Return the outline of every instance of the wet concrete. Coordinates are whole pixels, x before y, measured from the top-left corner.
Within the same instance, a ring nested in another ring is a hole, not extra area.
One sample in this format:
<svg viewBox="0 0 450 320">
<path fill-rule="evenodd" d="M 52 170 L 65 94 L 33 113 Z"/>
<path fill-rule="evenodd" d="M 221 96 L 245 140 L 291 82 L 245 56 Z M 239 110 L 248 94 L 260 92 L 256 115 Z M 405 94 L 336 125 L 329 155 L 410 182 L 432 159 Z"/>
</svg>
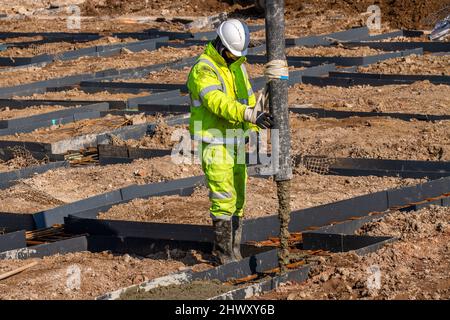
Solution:
<svg viewBox="0 0 450 320">
<path fill-rule="evenodd" d="M 198 300 L 207 299 L 227 292 L 236 288 L 231 285 L 226 285 L 218 280 L 213 280 L 211 281 L 195 281 L 190 283 L 178 285 L 173 285 L 155 288 L 148 291 L 143 291 L 129 290 L 122 294 L 120 298 L 122 300 Z"/>
</svg>

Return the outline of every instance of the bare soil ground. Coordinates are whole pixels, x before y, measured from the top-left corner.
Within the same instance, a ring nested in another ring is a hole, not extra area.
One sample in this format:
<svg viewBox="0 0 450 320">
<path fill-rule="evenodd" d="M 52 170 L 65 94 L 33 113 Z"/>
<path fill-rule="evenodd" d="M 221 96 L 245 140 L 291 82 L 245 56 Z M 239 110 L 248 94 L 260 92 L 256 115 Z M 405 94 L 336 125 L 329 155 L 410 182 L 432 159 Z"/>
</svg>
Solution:
<svg viewBox="0 0 450 320">
<path fill-rule="evenodd" d="M 289 89 L 289 104 L 311 104 L 316 107 L 328 109 L 347 111 L 386 112 L 403 113 L 434 114 L 450 114 L 450 86 L 446 85 L 436 85 L 432 84 L 427 81 L 417 82 L 411 85 L 392 85 L 379 87 L 363 86 L 355 86 L 347 88 L 331 86 L 323 87 L 301 84 L 296 84 Z"/>
<path fill-rule="evenodd" d="M 358 72 L 378 73 L 397 74 L 445 75 L 450 75 L 450 55 L 440 56 L 427 55 L 421 56 L 412 55 L 406 57 L 390 59 L 376 63 L 366 67 L 359 67 Z"/>
<path fill-rule="evenodd" d="M 12 152 L 12 157 L 9 159 L 0 159 L 0 173 L 9 171 L 21 169 L 26 167 L 43 165 L 49 161 L 48 156 L 41 159 L 36 159 L 29 151 L 24 148 L 17 146 L 13 147 L 10 147 L 6 149 Z"/>
<path fill-rule="evenodd" d="M 87 0 L 83 6 L 83 12 L 93 15 L 110 14 L 108 15 L 136 13 L 150 15 L 175 16 L 193 16 L 213 14 L 223 11 L 228 11 L 234 8 L 242 8 L 238 5 L 231 5 L 225 1 L 208 0 L 204 1 L 191 1 L 183 0 L 173 3 L 158 1 L 159 0 L 148 3 L 144 1 L 129 1 L 125 2 L 121 1 L 109 1 Z"/>
<path fill-rule="evenodd" d="M 47 300 L 52 299 L 93 299 L 102 294 L 145 281 L 183 270 L 192 269 L 197 272 L 211 267 L 209 265 L 198 261 L 198 254 L 194 252 L 182 253 L 175 252 L 172 254 L 173 260 L 166 257 L 151 257 L 143 258 L 126 255 L 116 255 L 106 252 L 98 253 L 80 252 L 53 256 L 40 259 L 12 260 L 0 260 L 0 274 L 4 273 L 34 261 L 39 262 L 36 266 L 10 278 L 3 280 L 0 284 L 0 299 L 22 299 L 26 300 L 35 299 Z M 81 278 L 76 278 L 79 273 Z"/>
<path fill-rule="evenodd" d="M 115 32 L 141 32 L 146 29 L 157 29 L 171 31 L 186 31 L 183 23 L 167 21 L 158 22 L 154 21 L 133 21 L 125 16 L 114 18 L 109 16 L 99 17 L 83 17 L 80 25 L 80 29 L 72 29 L 68 28 L 67 19 L 67 14 L 59 17 L 53 17 L 49 19 L 40 18 L 31 16 L 20 19 L 0 20 L 0 28 L 6 32 L 88 32 L 99 33 L 105 36 L 110 36 Z M 13 38 L 8 38 L 8 42 L 17 42 L 39 40 L 39 38 L 34 38 L 21 40 L 17 37 Z"/>
<path fill-rule="evenodd" d="M 62 52 L 77 50 L 78 49 L 92 47 L 102 45 L 108 45 L 138 41 L 137 39 L 129 38 L 103 37 L 97 40 L 85 42 L 78 42 L 74 43 L 66 42 L 62 42 L 48 43 L 40 45 L 36 45 L 30 46 L 26 48 L 10 47 L 4 51 L 0 51 L 0 56 L 5 57 L 32 57 L 37 55 L 46 54 L 54 54 Z"/>
<path fill-rule="evenodd" d="M 50 143 L 89 134 L 99 134 L 117 129 L 126 125 L 139 124 L 152 121 L 155 118 L 151 116 L 138 115 L 134 116 L 130 119 L 129 117 L 117 116 L 108 114 L 104 117 L 95 119 L 87 119 L 60 125 L 53 125 L 50 127 L 36 129 L 32 132 L 28 133 L 17 133 L 14 135 L 9 135 L 1 136 L 1 140 L 35 142 Z"/>
<path fill-rule="evenodd" d="M 307 299 L 373 299 L 377 300 L 384 299 L 450 299 L 450 278 L 448 273 L 450 257 L 450 207 L 429 207 L 416 212 L 393 212 L 380 220 L 364 225 L 358 234 L 377 236 L 397 236 L 399 240 L 384 247 L 376 252 L 361 257 L 351 253 L 335 254 L 328 258 L 324 258 L 318 266 L 313 268 L 310 274 L 311 278 L 302 284 L 289 284 L 276 291 L 263 295 L 260 299 L 286 299 L 290 300 Z M 374 275 L 370 268 L 380 270 L 380 286 L 368 286 L 369 281 Z"/>
<path fill-rule="evenodd" d="M 188 125 L 184 125 L 168 126 L 166 122 L 164 121 L 157 120 L 157 124 L 156 131 L 151 135 L 146 135 L 140 139 L 133 139 L 123 140 L 119 138 L 116 138 L 112 140 L 113 145 L 133 147 L 135 148 L 162 149 L 171 149 L 175 144 L 179 142 L 173 135 L 175 131 L 182 130 L 188 130 Z"/>
<path fill-rule="evenodd" d="M 139 52 L 133 53 L 122 52 L 118 55 L 107 57 L 83 57 L 78 59 L 66 61 L 56 61 L 43 67 L 16 68 L 17 69 L 0 72 L 0 85 L 5 87 L 17 85 L 25 83 L 78 74 L 94 72 L 114 68 L 119 69 L 134 68 L 166 62 L 175 61 L 179 59 L 199 55 L 203 50 L 203 46 L 193 46 L 186 48 L 176 48 L 164 47 L 150 52 L 145 50 Z"/>
<path fill-rule="evenodd" d="M 67 107 L 56 105 L 51 106 L 47 105 L 38 105 L 36 106 L 31 106 L 26 108 L 20 109 L 11 108 L 7 107 L 0 108 L 0 120 L 8 120 L 18 118 L 27 117 L 40 114 L 61 110 Z"/>
<path fill-rule="evenodd" d="M 31 213 L 55 207 L 63 204 L 72 202 L 134 184 L 146 184 L 182 178 L 202 174 L 200 166 L 194 165 L 175 165 L 168 156 L 160 158 L 136 160 L 129 164 L 120 164 L 104 166 L 97 166 L 66 168 L 60 168 L 36 175 L 30 178 L 21 180 L 15 185 L 9 188 L 0 190 L 0 212 Z"/>
<path fill-rule="evenodd" d="M 380 117 L 372 118 L 360 118 L 334 119 L 330 118 L 320 119 L 296 115 L 291 118 L 291 127 L 292 149 L 297 153 L 312 155 L 321 155 L 331 157 L 351 157 L 416 160 L 449 161 L 450 157 L 450 121 L 441 121 L 432 123 L 417 121 L 405 121 Z"/>
<path fill-rule="evenodd" d="M 37 36 L 25 36 L 19 37 L 5 38 L 3 41 L 6 43 L 17 43 L 21 42 L 38 41 L 45 39 L 43 38 L 45 37 L 39 35 Z"/>
<path fill-rule="evenodd" d="M 288 56 L 315 56 L 324 57 L 328 56 L 347 57 L 356 57 L 378 55 L 384 53 L 386 53 L 386 51 L 375 49 L 368 47 L 358 47 L 346 48 L 341 46 L 337 46 L 327 47 L 320 46 L 316 47 L 298 47 L 290 48 L 285 51 Z"/>
<path fill-rule="evenodd" d="M 388 39 L 383 39 L 379 41 L 383 42 L 429 42 L 431 41 L 427 35 L 425 33 L 424 35 L 417 37 L 405 37 L 403 36 L 390 38 Z"/>
<path fill-rule="evenodd" d="M 38 94 L 34 94 L 30 96 L 17 96 L 12 98 L 19 99 L 42 100 L 81 100 L 104 101 L 116 101 L 125 100 L 136 97 L 149 95 L 152 93 L 149 91 L 144 91 L 137 94 L 125 93 L 111 93 L 107 91 L 98 92 L 94 93 L 88 93 L 83 91 L 79 89 L 72 89 L 72 90 L 49 92 Z"/>
<path fill-rule="evenodd" d="M 392 0 L 381 0 L 376 3 L 380 6 L 382 22 L 394 28 L 405 28 L 414 29 L 428 27 L 435 23 L 434 19 L 429 20 L 437 12 L 446 6 L 450 4 L 448 0 L 441 1 L 437 0 L 416 0 L 412 1 Z M 300 2 L 293 0 L 287 0 L 286 4 L 288 15 L 290 11 L 297 17 L 301 17 L 306 12 L 305 8 L 310 8 L 315 13 L 324 13 L 325 10 L 339 10 L 347 16 L 354 16 L 367 11 L 368 6 L 375 4 L 370 0 L 361 0 L 341 1 L 327 0 L 323 1 L 317 0 L 309 0 Z M 364 21 L 368 18 L 365 16 Z M 441 16 L 446 14 L 443 12 Z"/>
<path fill-rule="evenodd" d="M 166 68 L 160 71 L 152 71 L 144 78 L 119 79 L 115 80 L 115 82 L 127 82 L 150 83 L 156 83 L 175 84 L 179 84 L 186 83 L 191 67 L 185 67 L 180 70 L 170 69 Z"/>
<path fill-rule="evenodd" d="M 302 167 L 298 167 L 292 183 L 292 195 L 291 204 L 292 210 L 296 210 L 342 200 L 364 194 L 371 193 L 387 189 L 419 184 L 422 180 L 410 179 L 403 179 L 387 177 L 348 177 L 321 175 L 308 171 Z M 196 224 L 211 224 L 209 213 L 209 206 L 208 191 L 207 187 L 200 187 L 190 196 L 185 197 L 177 196 L 171 196 L 155 197 L 147 199 L 136 199 L 124 204 L 117 205 L 99 215 L 99 219 L 125 220 L 149 222 Z M 277 209 L 276 192 L 276 186 L 272 179 L 264 179 L 250 177 L 247 189 L 247 194 L 245 218 L 257 218 L 276 214 Z"/>
</svg>

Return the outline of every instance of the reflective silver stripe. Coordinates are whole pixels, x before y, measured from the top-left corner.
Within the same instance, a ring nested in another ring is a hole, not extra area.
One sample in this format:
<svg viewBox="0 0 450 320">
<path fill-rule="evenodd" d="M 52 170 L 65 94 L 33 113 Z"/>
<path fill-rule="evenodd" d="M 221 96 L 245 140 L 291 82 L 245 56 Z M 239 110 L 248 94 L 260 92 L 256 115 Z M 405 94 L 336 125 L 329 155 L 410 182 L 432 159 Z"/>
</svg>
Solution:
<svg viewBox="0 0 450 320">
<path fill-rule="evenodd" d="M 206 63 L 207 64 L 214 70 L 222 85 L 223 92 L 226 94 L 227 93 L 226 86 L 224 80 L 216 67 L 212 62 L 206 59 L 199 59 L 197 63 L 200 62 Z"/>
<path fill-rule="evenodd" d="M 202 103 L 201 102 L 200 100 L 193 99 L 191 95 L 190 94 L 191 106 L 194 107 L 200 107 Z"/>
<path fill-rule="evenodd" d="M 207 87 L 206 87 L 201 90 L 199 94 L 200 98 L 203 100 L 206 94 L 212 91 L 216 90 L 220 90 L 222 89 L 221 86 L 216 85 L 212 85 Z"/>
<path fill-rule="evenodd" d="M 209 144 L 218 145 L 233 145 L 238 144 L 245 143 L 245 137 L 227 138 L 216 138 L 204 137 L 200 137 L 196 135 L 191 136 L 192 140 L 201 141 Z"/>
<path fill-rule="evenodd" d="M 192 106 L 195 107 L 200 107 L 202 103 L 200 102 L 202 101 L 196 100 L 192 100 L 191 103 Z"/>
<path fill-rule="evenodd" d="M 217 215 L 217 216 L 210 213 L 210 217 L 215 221 L 219 220 L 223 220 L 228 221 L 232 219 L 232 216 L 230 215 Z"/>
<path fill-rule="evenodd" d="M 210 192 L 209 194 L 209 198 L 212 199 L 231 199 L 232 197 L 232 193 L 228 192 Z"/>
<path fill-rule="evenodd" d="M 239 102 L 243 104 L 248 105 L 248 99 L 238 99 Z"/>
<path fill-rule="evenodd" d="M 248 80 L 248 74 L 246 68 L 244 64 L 241 64 L 241 69 Z"/>
<path fill-rule="evenodd" d="M 244 67 L 244 65 L 243 63 L 241 66 L 241 68 L 247 80 L 248 78 L 249 80 L 248 75 L 245 65 Z M 248 97 L 249 97 L 254 94 L 254 93 L 251 87 L 250 87 L 247 92 Z"/>
</svg>

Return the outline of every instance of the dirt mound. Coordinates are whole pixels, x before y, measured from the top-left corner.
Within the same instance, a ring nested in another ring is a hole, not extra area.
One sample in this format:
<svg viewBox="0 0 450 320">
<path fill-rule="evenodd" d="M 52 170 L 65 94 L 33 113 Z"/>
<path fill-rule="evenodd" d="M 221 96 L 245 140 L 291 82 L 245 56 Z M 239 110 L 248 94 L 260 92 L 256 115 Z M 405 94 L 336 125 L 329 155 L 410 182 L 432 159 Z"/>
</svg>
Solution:
<svg viewBox="0 0 450 320">
<path fill-rule="evenodd" d="M 438 235 L 446 229 L 450 220 L 450 216 L 448 208 L 431 206 L 430 208 L 424 209 L 414 213 L 406 212 L 399 212 L 388 215 L 381 220 L 365 224 L 358 233 L 373 236 L 394 236 L 404 240 L 422 237 L 424 238 Z"/>
<path fill-rule="evenodd" d="M 444 8 L 450 5 L 450 0 L 380 0 L 376 1 L 370 0 L 286 0 L 286 18 L 298 18 L 302 16 L 314 14 L 319 15 L 325 14 L 329 10 L 340 10 L 345 17 L 351 17 L 366 12 L 369 6 L 375 4 L 380 6 L 383 20 L 389 22 L 391 27 L 415 29 L 428 28 L 434 24 L 438 18 L 443 18 L 448 12 Z M 87 0 L 82 6 L 82 13 L 88 15 L 121 15 L 135 13 L 150 15 L 186 16 L 207 15 L 213 13 L 225 12 L 247 16 L 262 16 L 258 10 L 250 6 L 252 0 L 244 0 L 234 4 L 232 0 L 196 0 L 190 1 L 184 0 L 173 2 L 158 0 L 153 1 L 135 0 L 126 1 L 118 0 Z"/>
<path fill-rule="evenodd" d="M 358 72 L 379 73 L 402 74 L 417 74 L 442 75 L 446 75 L 450 74 L 450 56 L 435 56 L 427 55 L 423 56 L 411 55 L 411 56 L 395 58 L 386 60 L 367 66 L 362 66 L 358 68 Z"/>
<path fill-rule="evenodd" d="M 386 0 L 382 1 L 381 8 L 382 12 L 386 11 L 384 18 L 388 20 L 391 24 L 391 26 L 400 28 L 417 28 L 415 29 L 432 27 L 438 19 L 443 17 L 442 11 L 439 15 L 439 13 L 443 8 L 448 7 L 444 14 L 448 14 L 448 10 L 450 10 L 450 0 L 413 0 L 409 1 L 395 0 Z M 365 2 L 371 2 L 370 0 Z"/>
<path fill-rule="evenodd" d="M 16 146 L 12 147 L 9 147 L 6 149 L 12 153 L 12 158 L 6 161 L 0 159 L 0 172 L 25 168 L 31 166 L 37 166 L 42 165 L 49 162 L 49 160 L 47 156 L 40 160 L 33 157 L 33 155 L 26 149 L 20 146 Z"/>
<path fill-rule="evenodd" d="M 169 149 L 181 141 L 173 135 L 177 132 L 183 133 L 182 129 L 187 132 L 189 126 L 185 125 L 181 125 L 169 126 L 162 117 L 156 121 L 157 125 L 154 133 L 150 135 L 147 135 L 138 140 L 135 139 L 123 140 L 119 138 L 115 138 L 113 141 L 114 145 L 122 146 L 135 147 L 154 149 Z"/>
<path fill-rule="evenodd" d="M 154 15 L 167 15 L 172 16 L 195 15 L 202 15 L 206 13 L 213 13 L 227 11 L 236 6 L 230 4 L 231 1 L 205 0 L 199 0 L 193 1 L 183 0 L 174 2 L 170 1 L 156 0 L 152 1 L 138 0 L 130 0 L 126 1 L 120 0 L 87 0 L 82 7 L 82 13 L 90 15 L 121 15 L 139 12 Z"/>
<path fill-rule="evenodd" d="M 442 18 L 447 13 L 450 8 L 443 10 L 446 7 L 450 6 L 450 0 L 412 0 L 408 1 L 400 0 L 380 0 L 376 1 L 370 0 L 305 0 L 301 1 L 293 0 L 286 0 L 286 12 L 288 17 L 300 13 L 313 10 L 318 13 L 325 13 L 326 10 L 342 10 L 348 16 L 366 12 L 368 7 L 375 4 L 380 6 L 382 15 L 382 20 L 389 22 L 392 27 L 413 29 L 428 28 L 435 24 L 437 19 Z"/>
</svg>

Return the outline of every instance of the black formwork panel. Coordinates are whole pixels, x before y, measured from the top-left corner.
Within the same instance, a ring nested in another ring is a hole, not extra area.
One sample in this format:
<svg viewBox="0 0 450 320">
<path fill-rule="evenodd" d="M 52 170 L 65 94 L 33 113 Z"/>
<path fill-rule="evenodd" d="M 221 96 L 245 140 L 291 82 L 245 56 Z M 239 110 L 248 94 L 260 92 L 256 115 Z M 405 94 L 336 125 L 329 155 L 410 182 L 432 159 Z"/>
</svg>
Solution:
<svg viewBox="0 0 450 320">
<path fill-rule="evenodd" d="M 0 260 L 5 259 L 19 259 L 40 258 L 57 254 L 61 254 L 60 255 L 74 252 L 87 251 L 88 247 L 88 239 L 84 236 L 80 236 L 63 240 L 27 247 L 22 248 L 8 251 L 4 252 L 0 252 Z"/>
<path fill-rule="evenodd" d="M 25 231 L 21 230 L 22 231 L 18 231 L 4 234 L 0 234 L 0 252 L 2 252 L 21 248 L 26 247 L 26 244 Z M 2 227 L 0 224 L 0 229 L 1 231 Z"/>
</svg>

